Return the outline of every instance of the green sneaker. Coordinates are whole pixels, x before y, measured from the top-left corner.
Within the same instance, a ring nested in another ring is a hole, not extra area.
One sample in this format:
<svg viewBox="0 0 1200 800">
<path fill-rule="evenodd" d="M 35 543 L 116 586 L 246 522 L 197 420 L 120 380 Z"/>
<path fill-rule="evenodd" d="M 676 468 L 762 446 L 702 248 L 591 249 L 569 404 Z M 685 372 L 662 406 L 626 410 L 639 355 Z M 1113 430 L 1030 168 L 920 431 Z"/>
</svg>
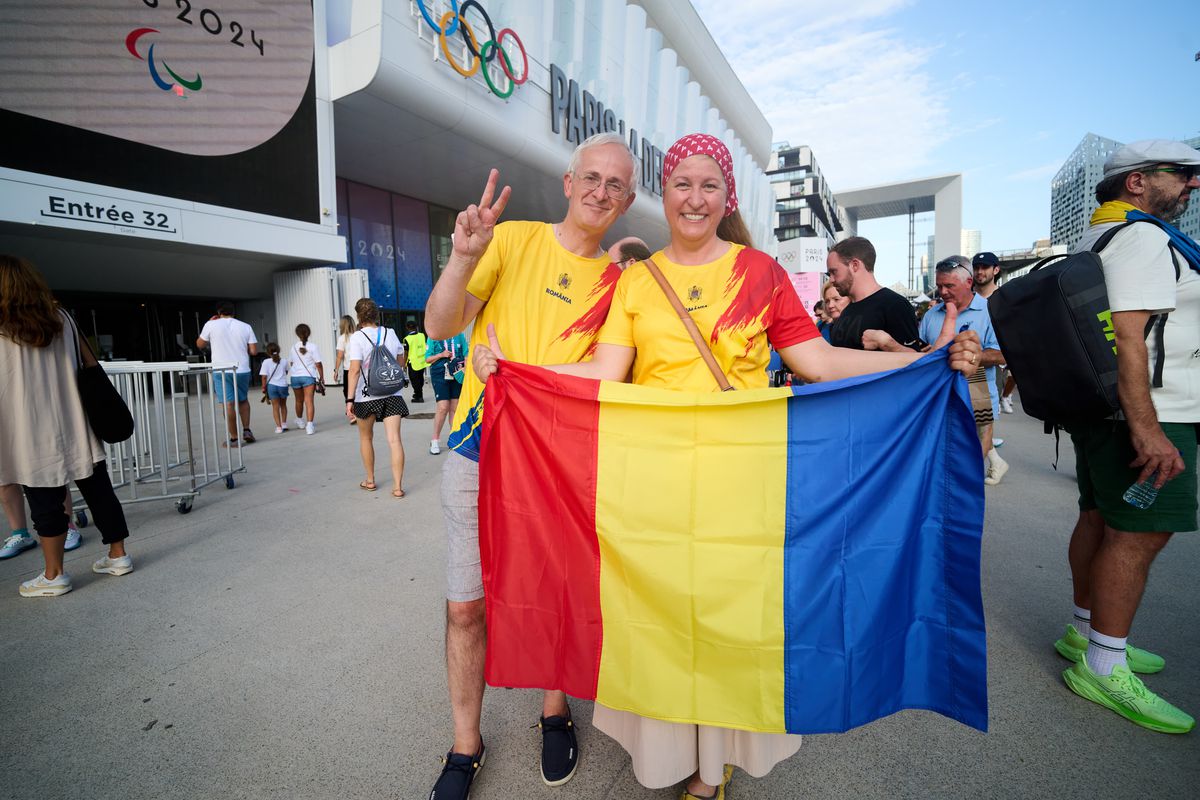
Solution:
<svg viewBox="0 0 1200 800">
<path fill-rule="evenodd" d="M 1162 699 L 1146 688 L 1142 681 L 1126 667 L 1118 665 L 1110 676 L 1102 677 L 1091 671 L 1085 659 L 1077 662 L 1063 673 L 1064 680 L 1070 689 L 1078 695 L 1110 709 L 1140 726 L 1163 733 L 1186 733 L 1194 727 L 1194 718 Z"/>
<path fill-rule="evenodd" d="M 1127 663 L 1130 671 L 1142 674 L 1151 674 L 1159 672 L 1164 668 L 1165 662 L 1163 658 L 1155 654 L 1133 646 L 1127 645 L 1126 650 Z M 1088 639 L 1078 632 L 1073 625 L 1068 625 L 1063 637 L 1058 640 L 1053 644 L 1058 653 L 1070 661 L 1077 662 L 1083 659 L 1088 646 Z"/>
</svg>

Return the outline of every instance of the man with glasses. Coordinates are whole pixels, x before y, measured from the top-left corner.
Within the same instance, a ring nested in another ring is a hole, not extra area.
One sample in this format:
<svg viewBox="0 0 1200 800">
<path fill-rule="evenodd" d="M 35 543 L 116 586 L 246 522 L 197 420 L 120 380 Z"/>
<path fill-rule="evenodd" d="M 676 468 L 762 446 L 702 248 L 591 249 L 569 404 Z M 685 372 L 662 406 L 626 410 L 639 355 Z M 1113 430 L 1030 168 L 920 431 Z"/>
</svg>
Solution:
<svg viewBox="0 0 1200 800">
<path fill-rule="evenodd" d="M 1080 512 L 1068 550 L 1074 590 L 1074 619 L 1054 648 L 1074 664 L 1062 674 L 1066 683 L 1077 694 L 1154 731 L 1183 734 L 1194 727 L 1194 718 L 1149 691 L 1135 673 L 1156 673 L 1164 668 L 1164 658 L 1128 645 L 1127 638 L 1154 559 L 1175 532 L 1197 529 L 1197 428 L 1200 413 L 1200 246 L 1169 223 L 1185 212 L 1192 191 L 1199 187 L 1200 152 L 1177 141 L 1147 140 L 1123 146 L 1108 158 L 1095 195 L 1100 204 L 1076 250 L 1087 252 L 1105 231 L 1124 225 L 1101 253 L 1115 339 L 1121 415 L 1071 429 L 1076 454 Z M 1144 481 L 1159 490 L 1149 504 L 1127 501 L 1127 488 Z"/>
<path fill-rule="evenodd" d="M 634 160 L 622 136 L 607 132 L 586 139 L 574 152 L 562 182 L 568 210 L 559 223 L 513 221 L 497 224 L 511 193 L 507 186 L 496 196 L 498 171 L 492 170 L 480 202 L 465 209 L 456 220 L 452 254 L 426 307 L 426 331 L 435 340 L 453 337 L 473 322 L 471 345 L 488 343 L 489 329 L 494 329 L 510 359 L 534 365 L 577 362 L 590 353 L 607 315 L 620 270 L 601 248 L 601 238 L 634 201 Z M 446 656 L 454 729 L 454 742 L 431 794 L 431 800 L 465 800 L 486 753 L 480 731 L 486 639 L 484 598 L 478 538 L 478 467 L 483 389 L 468 358 L 462 392 L 447 445 L 452 452 L 443 467 L 441 498 L 447 531 L 448 570 Z M 564 785 L 574 774 L 579 756 L 573 721 L 563 692 L 545 692 L 538 727 L 542 734 L 541 777 L 548 786 Z"/>
<path fill-rule="evenodd" d="M 998 485 L 1009 467 L 993 447 L 992 431 L 994 419 L 998 412 L 998 392 L 994 380 L 997 365 L 1004 361 L 992 324 L 986 300 L 975 291 L 975 281 L 970 262 L 965 256 L 955 255 L 938 262 L 935 267 L 936 293 L 943 302 L 929 309 L 920 322 L 919 333 L 922 341 L 935 341 L 945 320 L 947 305 L 956 307 L 959 331 L 971 330 L 977 333 L 982 349 L 980 363 L 984 368 L 967 379 L 985 466 L 984 484 Z M 885 332 L 878 330 L 867 330 L 863 336 L 865 349 L 898 352 L 906 349 Z M 928 350 L 930 345 L 923 344 L 923 349 Z"/>
</svg>

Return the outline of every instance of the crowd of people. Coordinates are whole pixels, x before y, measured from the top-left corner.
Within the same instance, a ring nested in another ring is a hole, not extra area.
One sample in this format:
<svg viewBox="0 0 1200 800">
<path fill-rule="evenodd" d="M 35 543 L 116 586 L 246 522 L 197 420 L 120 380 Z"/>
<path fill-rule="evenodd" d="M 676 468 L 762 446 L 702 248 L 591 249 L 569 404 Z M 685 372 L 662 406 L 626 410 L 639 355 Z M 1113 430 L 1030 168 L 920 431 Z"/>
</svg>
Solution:
<svg viewBox="0 0 1200 800">
<path fill-rule="evenodd" d="M 987 308 L 1001 270 L 992 252 L 943 258 L 935 267 L 938 300 L 919 317 L 910 302 L 875 280 L 876 249 L 863 237 L 850 237 L 832 246 L 815 320 L 806 313 L 786 273 L 770 256 L 756 249 L 740 213 L 731 157 L 722 141 L 700 133 L 682 137 L 666 152 L 662 168 L 663 206 L 669 238 L 657 251 L 630 237 L 604 249 L 603 238 L 634 201 L 636 164 L 621 135 L 601 133 L 578 145 L 561 180 L 567 211 L 559 221 L 500 221 L 512 192 L 492 169 L 480 198 L 456 218 L 452 252 L 425 308 L 426 336 L 409 324 L 404 338 L 382 324 L 378 305 L 364 297 L 341 325 L 334 371 L 342 373 L 348 422 L 357 424 L 367 492 L 377 490 L 373 425 L 383 423 L 391 456 L 392 496 L 404 498 L 400 421 L 410 413 L 400 389 L 373 395 L 368 375 L 381 348 L 408 372 L 415 402 L 421 402 L 426 371 L 437 401 L 429 452 L 441 454 L 443 428 L 449 422 L 440 493 L 447 537 L 446 658 L 453 740 L 430 796 L 436 800 L 465 800 L 486 757 L 481 725 L 487 635 L 479 542 L 479 460 L 485 383 L 506 358 L 569 374 L 691 392 L 766 387 L 772 366 L 807 382 L 825 382 L 902 367 L 946 347 L 948 367 L 965 375 L 978 433 L 984 484 L 998 485 L 1009 466 L 995 451 L 994 422 L 1012 407 L 1013 386 Z M 1068 553 L 1074 587 L 1073 620 L 1054 648 L 1072 663 L 1063 678 L 1075 693 L 1152 730 L 1182 734 L 1195 725 L 1191 717 L 1148 690 L 1135 674 L 1161 671 L 1165 659 L 1126 642 L 1151 563 L 1174 532 L 1196 529 L 1196 429 L 1199 418 L 1200 247 L 1170 225 L 1200 185 L 1200 153 L 1176 142 L 1128 144 L 1110 157 L 1096 195 L 1101 204 L 1081 247 L 1089 247 L 1107 228 L 1150 218 L 1154 225 L 1129 225 L 1104 254 L 1124 414 L 1071 432 L 1077 456 L 1080 513 Z M 54 595 L 70 590 L 61 564 L 69 520 L 66 485 L 74 480 L 93 511 L 110 552 L 93 569 L 119 575 L 133 569 L 123 542 L 128 533 L 108 481 L 102 450 L 76 401 L 74 369 L 81 356 L 46 285 L 26 261 L 0 259 L 0 369 L 17 379 L 0 384 L 0 409 L 46 422 L 31 432 L 0 437 L 0 484 L 23 485 L 46 562 L 44 574 L 21 585 L 21 594 Z M 800 748 L 801 738 L 650 719 L 596 704 L 593 724 L 628 751 L 637 780 L 650 788 L 682 783 L 682 800 L 725 798 L 735 767 L 760 777 Z M 297 390 L 296 414 L 313 433 L 312 393 L 324 384 L 323 365 L 307 325 L 300 325 L 288 356 L 271 344 L 261 372 L 278 433 L 287 429 L 287 389 Z M 199 335 L 216 359 L 237 363 L 236 376 L 217 387 L 226 407 L 230 444 L 253 441 L 246 398 L 254 336 L 224 305 Z M 540 699 L 541 777 L 551 787 L 570 781 L 580 761 L 575 719 L 563 692 L 546 690 Z M 1132 481 L 1150 481 L 1160 492 L 1157 504 L 1142 510 L 1121 500 Z M 673 308 L 672 292 L 710 348 L 711 365 Z M 1146 339 L 1150 317 L 1170 311 L 1163 340 Z M 7 490 L 3 497 L 15 536 L 28 535 Z M 31 415 L 49 384 L 55 413 Z M 1165 346 L 1165 367 L 1151 380 L 1149 369 Z"/>
<path fill-rule="evenodd" d="M 446 658 L 454 737 L 431 797 L 464 799 L 487 754 L 480 728 L 486 634 L 478 542 L 478 466 L 483 384 L 503 358 L 541 365 L 561 372 L 681 390 L 710 391 L 719 387 L 667 300 L 669 291 L 692 301 L 687 309 L 729 384 L 739 389 L 767 385 L 769 371 L 784 368 L 803 381 L 823 381 L 900 366 L 950 343 L 950 366 L 965 374 L 975 416 L 984 484 L 996 486 L 1009 468 L 997 453 L 993 427 L 1001 413 L 1011 413 L 1014 385 L 990 320 L 987 299 L 997 288 L 1000 260 L 991 252 L 945 258 L 935 266 L 938 300 L 919 317 L 907 299 L 880 285 L 874 275 L 876 253 L 868 240 L 854 236 L 832 246 L 814 326 L 775 261 L 755 250 L 737 212 L 736 190 L 728 153 L 720 142 L 699 134 L 682 138 L 665 154 L 662 203 L 671 239 L 645 263 L 625 262 L 600 248 L 602 237 L 633 201 L 634 165 L 620 140 L 599 135 L 579 145 L 563 178 L 568 213 L 559 223 L 499 222 L 510 195 L 492 171 L 479 202 L 457 217 L 453 255 L 427 306 L 427 324 L 438 335 L 457 333 L 473 323 L 474 355 L 449 443 L 455 454 L 444 466 L 442 495 L 448 542 Z M 1170 534 L 1121 534 L 1121 530 L 1160 530 L 1155 518 L 1138 517 L 1137 527 L 1118 528 L 1106 512 L 1115 501 L 1127 518 L 1131 507 L 1112 499 L 1114 486 L 1138 477 L 1169 476 L 1186 501 L 1169 523 L 1171 531 L 1196 528 L 1195 424 L 1180 426 L 1179 463 L 1159 461 L 1159 452 L 1110 424 L 1105 434 L 1125 443 L 1123 451 L 1106 452 L 1106 471 L 1118 470 L 1120 479 L 1103 481 L 1103 500 L 1083 441 L 1075 439 L 1081 462 L 1081 511 L 1070 558 L 1076 585 L 1075 621 L 1054 648 L 1074 663 L 1063 678 L 1076 693 L 1152 730 L 1183 733 L 1194 725 L 1192 718 L 1152 693 L 1132 673 L 1161 669 L 1161 659 L 1124 643 L 1132 616 L 1149 564 Z M 751 733 L 648 719 L 597 704 L 592 722 L 629 752 L 636 778 L 649 788 L 683 782 L 682 799 L 724 798 L 735 766 L 759 777 L 798 749 L 800 737 Z M 1178 145 L 1134 156 L 1119 152 L 1110 173 L 1130 188 L 1119 200 L 1167 222 L 1181 213 L 1196 182 L 1200 153 Z M 571 779 L 580 751 L 569 706 L 561 692 L 545 691 L 542 700 L 542 779 L 551 786 Z M 745 280 L 769 289 L 729 327 L 716 324 Z M 1110 632 L 1087 635 L 1091 611 L 1120 601 Z M 1196 303 L 1180 280 L 1178 292 L 1164 290 L 1150 311 Z M 1195 350 L 1197 328 L 1190 316 L 1173 330 L 1192 344 L 1177 348 L 1177 357 Z M 1122 558 L 1141 564 L 1140 574 L 1117 577 L 1112 565 Z M 1140 382 L 1146 384 L 1145 340 L 1134 339 L 1128 349 L 1141 353 Z M 1199 405 L 1192 389 L 1186 421 L 1195 423 Z M 1150 230 L 1160 257 L 1167 252 L 1166 236 Z M 1190 241 L 1174 230 L 1169 241 L 1185 251 Z M 1155 405 L 1139 405 L 1153 430 Z M 1138 264 L 1168 280 L 1166 267 Z M 1185 460 L 1192 472 L 1178 479 Z"/>
</svg>

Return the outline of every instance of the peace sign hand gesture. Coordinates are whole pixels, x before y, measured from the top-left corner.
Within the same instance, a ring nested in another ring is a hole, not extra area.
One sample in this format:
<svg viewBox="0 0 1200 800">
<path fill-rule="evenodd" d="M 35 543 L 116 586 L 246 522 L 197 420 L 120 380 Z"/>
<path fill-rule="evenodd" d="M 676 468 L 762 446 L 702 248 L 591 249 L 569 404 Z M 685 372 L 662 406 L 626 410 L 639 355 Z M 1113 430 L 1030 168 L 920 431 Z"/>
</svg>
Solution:
<svg viewBox="0 0 1200 800">
<path fill-rule="evenodd" d="M 511 187 L 505 185 L 493 203 L 499 173 L 497 169 L 492 169 L 478 204 L 470 205 L 457 215 L 453 240 L 453 254 L 473 262 L 478 260 L 486 250 L 492 238 L 494 229 L 502 214 L 511 194 Z"/>
</svg>

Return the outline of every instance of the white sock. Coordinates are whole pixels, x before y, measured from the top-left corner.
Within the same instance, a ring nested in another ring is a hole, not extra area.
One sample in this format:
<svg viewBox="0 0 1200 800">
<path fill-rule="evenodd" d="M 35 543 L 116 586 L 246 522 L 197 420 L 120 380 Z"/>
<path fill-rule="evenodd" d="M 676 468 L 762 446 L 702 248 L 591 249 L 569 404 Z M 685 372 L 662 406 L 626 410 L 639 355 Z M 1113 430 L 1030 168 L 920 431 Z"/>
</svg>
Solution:
<svg viewBox="0 0 1200 800">
<path fill-rule="evenodd" d="M 1126 649 L 1127 637 L 1116 637 L 1108 636 L 1092 629 L 1089 635 L 1089 644 L 1086 657 L 1088 667 L 1098 676 L 1107 676 L 1111 675 L 1115 666 L 1119 665 L 1126 666 Z"/>
<path fill-rule="evenodd" d="M 1074 610 L 1073 615 L 1073 624 L 1077 632 L 1086 638 L 1091 633 L 1090 614 L 1090 609 L 1085 609 L 1078 606 L 1073 606 Z"/>
<path fill-rule="evenodd" d="M 987 460 L 991 466 L 998 467 L 1004 461 L 999 455 L 996 449 L 994 448 L 988 451 Z"/>
</svg>

